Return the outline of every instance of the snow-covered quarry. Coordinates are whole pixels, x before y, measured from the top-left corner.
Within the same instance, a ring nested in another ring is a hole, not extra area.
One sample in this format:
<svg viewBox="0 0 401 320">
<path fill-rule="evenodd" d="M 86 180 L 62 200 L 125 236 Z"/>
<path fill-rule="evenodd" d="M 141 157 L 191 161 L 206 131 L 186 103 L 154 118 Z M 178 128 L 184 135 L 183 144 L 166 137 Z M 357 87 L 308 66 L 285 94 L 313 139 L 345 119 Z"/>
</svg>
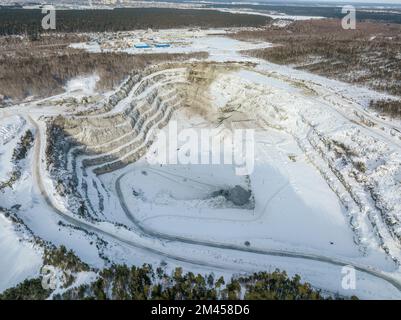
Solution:
<svg viewBox="0 0 401 320">
<path fill-rule="evenodd" d="M 132 264 L 165 263 L 172 268 L 179 265 L 189 270 L 227 275 L 280 268 L 292 275 L 297 274 L 324 292 L 369 299 L 401 299 L 401 122 L 384 120 L 368 109 L 368 101 L 385 96 L 379 93 L 244 56 L 240 50 L 269 47 L 270 43 L 246 43 L 224 37 L 224 30 L 163 31 L 151 33 L 160 42 L 171 41 L 170 48 L 121 48 L 114 41 L 82 43 L 73 46 L 91 51 L 124 51 L 132 54 L 162 52 L 209 52 L 209 59 L 159 64 L 133 73 L 115 92 L 108 93 L 84 106 L 69 107 L 55 102 L 95 94 L 96 74 L 69 82 L 64 94 L 41 101 L 0 109 L 0 275 L 0 291 L 40 272 L 42 250 L 33 240 L 33 235 L 57 245 L 63 244 L 91 266 L 102 267 L 111 262 Z M 252 171 L 238 175 L 238 164 L 193 160 L 209 158 L 210 153 L 220 155 L 220 147 L 233 131 L 252 129 Z M 207 129 L 219 143 L 188 150 L 188 137 L 179 136 L 177 146 L 173 144 L 171 132 L 181 133 L 184 129 L 199 138 Z M 13 154 L 27 130 L 33 132 L 34 142 L 21 160 Z M 155 163 L 155 155 L 172 150 L 192 161 Z M 356 287 L 351 289 L 343 285 L 343 266 L 353 266 L 356 271 Z M 136 39 L 147 36 L 145 30 L 141 36 L 126 34 Z M 169 34 L 180 34 L 179 39 L 172 39 Z"/>
</svg>

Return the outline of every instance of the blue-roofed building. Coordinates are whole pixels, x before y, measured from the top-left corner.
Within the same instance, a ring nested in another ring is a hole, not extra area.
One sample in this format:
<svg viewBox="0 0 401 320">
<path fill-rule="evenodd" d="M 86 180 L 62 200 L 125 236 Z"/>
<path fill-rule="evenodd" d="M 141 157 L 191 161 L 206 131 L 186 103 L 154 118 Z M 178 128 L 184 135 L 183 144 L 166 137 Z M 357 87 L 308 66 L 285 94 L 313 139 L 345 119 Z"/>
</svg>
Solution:
<svg viewBox="0 0 401 320">
<path fill-rule="evenodd" d="M 144 43 L 138 43 L 140 44 L 135 44 L 134 47 L 137 48 L 142 48 L 140 49 L 145 48 L 150 48 L 150 46 L 148 44 Z"/>
<path fill-rule="evenodd" d="M 164 43 L 158 43 L 160 44 L 155 44 L 155 47 L 158 48 L 166 48 L 170 47 L 170 44 Z"/>
</svg>

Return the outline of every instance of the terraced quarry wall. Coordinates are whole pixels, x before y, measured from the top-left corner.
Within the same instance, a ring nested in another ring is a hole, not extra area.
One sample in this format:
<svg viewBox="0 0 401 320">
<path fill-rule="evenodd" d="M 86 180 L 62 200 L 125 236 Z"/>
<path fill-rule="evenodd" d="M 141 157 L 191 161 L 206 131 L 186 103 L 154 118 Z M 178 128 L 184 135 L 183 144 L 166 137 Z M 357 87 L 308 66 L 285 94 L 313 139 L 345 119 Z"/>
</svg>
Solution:
<svg viewBox="0 0 401 320">
<path fill-rule="evenodd" d="M 108 173 L 122 168 L 138 160 L 148 149 L 153 142 L 156 131 L 165 126 L 178 108 L 189 108 L 192 112 L 204 115 L 210 114 L 211 107 L 211 99 L 208 95 L 208 87 L 217 74 L 238 68 L 238 64 L 185 63 L 187 64 L 171 63 L 150 67 L 139 73 L 132 74 L 126 81 L 102 106 L 72 115 L 62 116 L 47 119 L 47 167 L 56 182 L 56 190 L 63 196 L 70 193 L 70 205 L 83 216 L 88 215 L 80 189 L 87 189 L 87 182 L 80 181 L 77 175 L 77 170 L 82 169 L 83 174 L 89 170 L 98 175 Z"/>
<path fill-rule="evenodd" d="M 72 212 L 90 219 L 104 219 L 103 212 L 108 191 L 97 177 L 119 170 L 140 159 L 154 142 L 155 134 L 169 122 L 175 110 L 186 108 L 191 115 L 198 114 L 211 123 L 229 125 L 240 113 L 260 129 L 275 128 L 289 133 L 322 176 L 347 210 L 349 222 L 355 237 L 355 243 L 366 253 L 367 237 L 374 237 L 382 248 L 395 262 L 399 263 L 399 235 L 397 209 L 394 199 L 383 196 L 383 186 L 390 181 L 381 179 L 379 174 L 383 169 L 379 166 L 372 170 L 367 170 L 367 165 L 373 162 L 362 160 L 369 157 L 381 163 L 383 146 L 377 138 L 370 140 L 371 149 L 367 148 L 355 121 L 340 115 L 335 106 L 342 106 L 342 99 L 335 102 L 318 100 L 316 90 L 301 82 L 288 81 L 284 84 L 276 79 L 270 79 L 269 85 L 249 84 L 232 75 L 243 70 L 251 70 L 253 65 L 238 63 L 205 63 L 169 63 L 148 68 L 140 73 L 132 74 L 116 93 L 100 107 L 77 114 L 48 118 L 47 163 L 59 194 L 68 198 L 68 205 Z M 223 109 L 218 108 L 211 87 L 228 94 L 229 99 Z M 360 143 L 361 154 L 351 152 L 355 143 Z M 386 185 L 396 190 L 396 182 Z M 338 135 L 329 134 L 328 128 Z"/>
</svg>

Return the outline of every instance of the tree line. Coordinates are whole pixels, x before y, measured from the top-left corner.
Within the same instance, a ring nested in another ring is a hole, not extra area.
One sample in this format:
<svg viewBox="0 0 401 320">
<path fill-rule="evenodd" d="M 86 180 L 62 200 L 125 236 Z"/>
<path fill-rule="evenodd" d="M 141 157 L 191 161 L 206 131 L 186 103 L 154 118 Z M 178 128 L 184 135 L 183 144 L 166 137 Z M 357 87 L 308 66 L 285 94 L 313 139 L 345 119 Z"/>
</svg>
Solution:
<svg viewBox="0 0 401 320">
<path fill-rule="evenodd" d="M 213 10 L 200 10 L 160 8 L 117 8 L 112 10 L 104 10 L 100 9 L 92 10 L 60 10 L 56 12 L 56 32 L 110 32 L 152 28 L 159 29 L 185 27 L 200 27 L 204 28 L 221 27 L 253 27 L 266 25 L 271 19 L 267 17 L 251 15 L 226 13 Z M 29 35 L 34 38 L 41 33 L 51 31 L 42 29 L 41 22 L 45 15 L 39 9 L 2 9 L 0 12 L 0 35 L 20 35 L 24 34 Z"/>
<path fill-rule="evenodd" d="M 321 291 L 314 288 L 308 283 L 301 281 L 301 277 L 297 275 L 290 277 L 284 272 L 277 269 L 272 272 L 263 271 L 240 276 L 234 276 L 227 280 L 223 276 L 217 277 L 213 273 L 202 275 L 189 271 L 185 273 L 181 267 L 177 267 L 170 272 L 166 272 L 167 264 L 163 262 L 156 268 L 149 264 L 145 264 L 141 266 L 131 266 L 115 264 L 101 270 L 95 270 L 78 258 L 74 253 L 62 246 L 57 248 L 45 249 L 44 260 L 44 265 L 51 265 L 61 270 L 68 271 L 69 277 L 67 288 L 62 294 L 55 294 L 51 296 L 52 290 L 43 288 L 41 284 L 41 278 L 28 279 L 14 287 L 6 290 L 0 295 L 0 300 L 40 300 L 50 298 L 57 300 L 228 300 L 236 300 L 240 299 L 253 300 L 308 300 L 341 299 L 338 295 L 332 296 L 322 295 Z M 83 284 L 77 287 L 71 286 L 77 273 L 84 271 L 95 271 L 98 276 L 93 282 Z M 355 296 L 350 299 L 357 299 Z"/>
</svg>

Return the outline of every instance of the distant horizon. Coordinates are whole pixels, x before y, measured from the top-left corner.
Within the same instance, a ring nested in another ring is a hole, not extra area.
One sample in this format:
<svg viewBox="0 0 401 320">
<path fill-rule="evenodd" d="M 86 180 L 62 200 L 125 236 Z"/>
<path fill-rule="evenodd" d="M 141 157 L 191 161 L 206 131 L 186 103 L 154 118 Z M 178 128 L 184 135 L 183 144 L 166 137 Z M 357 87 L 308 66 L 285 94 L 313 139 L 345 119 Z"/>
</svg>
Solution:
<svg viewBox="0 0 401 320">
<path fill-rule="evenodd" d="M 127 4 L 138 2 L 158 2 L 181 3 L 200 3 L 205 2 L 216 3 L 239 4 L 271 4 L 294 5 L 303 3 L 308 4 L 315 4 L 338 5 L 342 4 L 357 5 L 372 5 L 376 6 L 401 5 L 401 0 L 384 0 L 383 2 L 378 0 L 136 0 L 123 0 Z M 35 3 L 62 4 L 73 4 L 84 5 L 90 2 L 90 0 L 26 0 L 3 0 L 0 5 L 4 5 L 16 3 L 22 4 Z M 91 0 L 95 3 L 100 2 L 105 2 L 105 0 Z M 120 4 L 120 0 L 116 0 L 116 4 Z"/>
<path fill-rule="evenodd" d="M 212 2 L 242 3 L 240 2 L 247 3 L 284 3 L 282 4 L 290 3 L 288 4 L 295 3 L 309 2 L 312 3 L 325 3 L 330 4 L 343 3 L 354 4 L 352 3 L 365 4 L 374 4 L 378 5 L 395 4 L 401 4 L 401 0 L 387 0 L 383 1 L 375 0 L 253 0 L 232 0 L 234 1 L 226 0 L 205 0 Z M 181 1 L 201 2 L 202 0 L 197 1 L 195 0 L 183 0 Z M 146 1 L 153 1 L 162 2 L 165 0 L 143 0 Z M 166 0 L 170 2 L 175 0 Z"/>
<path fill-rule="evenodd" d="M 326 3 L 330 4 L 341 3 L 346 3 L 350 4 L 354 3 L 363 4 L 375 4 L 379 5 L 392 4 L 401 4 L 401 0 L 387 0 L 383 1 L 375 0 L 232 0 L 234 1 L 226 0 L 138 0 L 138 2 L 142 1 L 147 2 L 149 1 L 154 2 L 214 2 L 237 3 L 290 3 L 288 4 L 295 3 L 309 2 L 312 3 Z M 71 2 L 80 3 L 85 3 L 90 1 L 88 0 L 50 0 L 46 1 L 40 0 L 3 0 L 2 3 L 45 3 L 54 2 L 62 4 L 63 3 L 73 3 Z M 103 0 L 94 0 L 94 2 L 99 2 Z M 130 2 L 137 2 L 134 0 L 127 0 Z M 118 0 L 116 0 L 116 2 L 121 2 Z"/>
</svg>

